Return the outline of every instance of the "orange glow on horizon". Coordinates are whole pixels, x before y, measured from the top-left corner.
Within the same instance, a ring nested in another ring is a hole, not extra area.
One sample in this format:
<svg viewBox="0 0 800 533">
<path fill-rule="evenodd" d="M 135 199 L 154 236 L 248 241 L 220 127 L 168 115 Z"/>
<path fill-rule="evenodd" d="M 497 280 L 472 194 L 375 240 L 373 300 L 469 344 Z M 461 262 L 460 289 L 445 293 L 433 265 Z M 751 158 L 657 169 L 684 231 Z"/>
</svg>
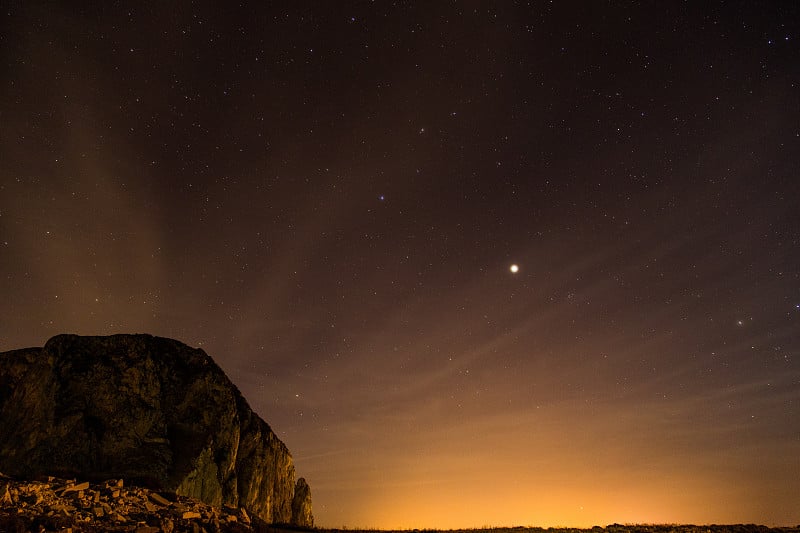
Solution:
<svg viewBox="0 0 800 533">
<path fill-rule="evenodd" d="M 347 504 L 338 509 L 315 508 L 319 527 L 362 529 L 468 529 L 490 527 L 589 527 L 613 524 L 702 524 L 761 523 L 778 526 L 790 524 L 792 509 L 786 508 L 783 515 L 775 513 L 773 501 L 789 501 L 790 493 L 778 493 L 763 480 L 780 476 L 780 456 L 763 459 L 760 473 L 744 467 L 743 454 L 752 454 L 753 450 L 719 450 L 716 458 L 698 454 L 691 443 L 678 440 L 652 422 L 646 435 L 635 428 L 645 426 L 644 420 L 620 416 L 614 409 L 600 410 L 581 428 L 573 427 L 565 414 L 571 409 L 567 404 L 537 417 L 517 420 L 486 420 L 485 425 L 469 428 L 441 425 L 426 432 L 424 437 L 411 434 L 396 435 L 396 439 L 368 451 L 366 456 L 339 457 L 339 461 L 355 465 L 351 477 L 317 481 L 314 497 L 315 505 L 334 500 L 330 493 Z M 297 458 L 300 468 L 326 470 Z M 502 433 L 497 426 L 509 424 L 514 428 L 512 433 Z M 757 490 L 761 499 L 751 498 Z M 800 481 L 793 486 L 800 491 Z"/>
<path fill-rule="evenodd" d="M 515 497 L 496 485 L 483 488 L 441 490 L 437 487 L 390 491 L 363 512 L 357 521 L 344 525 L 352 529 L 381 529 L 388 530 L 435 529 L 439 530 L 502 527 L 569 527 L 588 528 L 616 523 L 633 524 L 691 523 L 696 524 L 731 523 L 730 515 L 707 508 L 705 502 L 692 501 L 691 496 L 678 494 L 664 489 L 660 492 L 639 493 L 636 487 L 619 488 L 597 484 L 594 488 L 541 488 L 518 493 Z M 736 523 L 751 522 L 743 516 Z M 340 524 L 324 524 L 331 527 L 340 527 Z"/>
</svg>

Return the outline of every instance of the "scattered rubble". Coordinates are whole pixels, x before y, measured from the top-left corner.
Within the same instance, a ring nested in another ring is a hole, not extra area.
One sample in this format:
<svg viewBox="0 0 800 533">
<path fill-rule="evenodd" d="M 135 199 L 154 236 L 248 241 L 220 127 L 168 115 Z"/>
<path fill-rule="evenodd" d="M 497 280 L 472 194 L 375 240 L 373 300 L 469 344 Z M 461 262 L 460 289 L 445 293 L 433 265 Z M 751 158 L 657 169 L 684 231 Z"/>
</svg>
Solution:
<svg viewBox="0 0 800 533">
<path fill-rule="evenodd" d="M 244 508 L 237 509 L 229 507 L 216 508 L 194 499 L 169 493 L 152 491 L 146 488 L 126 485 L 122 479 L 113 479 L 98 484 L 49 477 L 43 480 L 34 481 L 13 479 L 0 474 L 0 533 L 37 533 L 55 531 L 71 533 L 125 532 L 140 533 L 228 533 L 267 532 L 276 530 L 259 519 L 248 515 Z"/>
</svg>

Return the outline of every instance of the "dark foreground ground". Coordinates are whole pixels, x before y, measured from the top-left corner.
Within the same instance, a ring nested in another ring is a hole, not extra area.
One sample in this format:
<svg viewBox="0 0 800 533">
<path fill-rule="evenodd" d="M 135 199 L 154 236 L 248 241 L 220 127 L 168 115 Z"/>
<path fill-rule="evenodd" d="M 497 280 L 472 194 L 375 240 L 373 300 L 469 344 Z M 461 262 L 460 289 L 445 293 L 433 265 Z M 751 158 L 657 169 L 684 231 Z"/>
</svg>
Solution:
<svg viewBox="0 0 800 533">
<path fill-rule="evenodd" d="M 109 480 L 99 484 L 54 478 L 32 481 L 11 479 L 0 474 L 0 533 L 32 533 L 55 532 L 78 533 L 126 532 L 135 533 L 359 533 L 394 533 L 388 530 L 324 529 L 308 529 L 266 524 L 255 517 L 251 517 L 242 509 L 212 507 L 199 501 L 169 493 L 158 492 L 135 486 L 129 486 L 121 479 Z M 557 528 L 533 528 L 529 527 L 451 530 L 446 533 L 800 533 L 800 527 L 771 528 L 755 525 L 614 525 L 589 529 Z M 417 533 L 439 533 L 435 530 L 412 530 Z"/>
<path fill-rule="evenodd" d="M 256 517 L 250 517 L 245 510 L 227 507 L 216 508 L 199 501 L 170 493 L 129 485 L 122 479 L 113 479 L 98 483 L 49 477 L 41 480 L 18 480 L 0 474 L 0 533 L 33 533 L 54 532 L 77 533 L 129 532 L 134 533 L 244 533 L 279 532 Z"/>
</svg>

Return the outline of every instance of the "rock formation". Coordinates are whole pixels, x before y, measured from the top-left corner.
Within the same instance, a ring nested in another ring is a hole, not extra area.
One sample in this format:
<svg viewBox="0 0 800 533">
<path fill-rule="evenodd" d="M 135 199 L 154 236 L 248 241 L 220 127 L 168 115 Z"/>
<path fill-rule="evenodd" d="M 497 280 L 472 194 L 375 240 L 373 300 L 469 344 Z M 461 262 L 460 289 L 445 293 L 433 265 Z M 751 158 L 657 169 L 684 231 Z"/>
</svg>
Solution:
<svg viewBox="0 0 800 533">
<path fill-rule="evenodd" d="M 310 489 L 305 479 L 301 477 L 297 481 L 292 502 L 292 524 L 303 527 L 314 527 L 314 520 L 312 512 L 312 504 L 311 500 Z"/>
<path fill-rule="evenodd" d="M 296 477 L 290 453 L 265 422 L 252 411 L 243 396 L 208 355 L 174 340 L 143 335 L 116 335 L 108 337 L 85 337 L 61 334 L 49 340 L 44 347 L 0 353 L 0 472 L 30 479 L 45 474 L 96 480 L 121 477 L 153 489 L 171 491 L 219 507 L 241 508 L 269 523 L 292 523 Z M 311 506 L 305 481 L 297 498 Z M 298 513 L 300 520 L 310 516 L 310 509 Z"/>
</svg>

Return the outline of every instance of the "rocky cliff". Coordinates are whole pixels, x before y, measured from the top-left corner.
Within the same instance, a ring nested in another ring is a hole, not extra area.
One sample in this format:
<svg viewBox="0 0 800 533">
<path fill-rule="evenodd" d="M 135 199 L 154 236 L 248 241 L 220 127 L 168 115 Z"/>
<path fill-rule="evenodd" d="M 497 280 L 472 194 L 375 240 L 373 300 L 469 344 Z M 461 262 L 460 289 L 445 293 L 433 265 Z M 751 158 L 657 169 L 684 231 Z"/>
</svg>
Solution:
<svg viewBox="0 0 800 533">
<path fill-rule="evenodd" d="M 301 493 L 295 499 L 295 473 L 290 453 L 265 422 L 252 411 L 243 396 L 208 355 L 174 340 L 143 335 L 118 335 L 103 337 L 60 335 L 49 340 L 44 347 L 0 353 L 0 472 L 30 478 L 47 474 L 98 480 L 121 477 L 146 486 L 194 498 L 213 506 L 240 507 L 269 523 L 292 523 L 294 502 L 311 498 Z M 294 524 L 301 525 L 310 514 L 303 518 L 294 517 Z"/>
</svg>

